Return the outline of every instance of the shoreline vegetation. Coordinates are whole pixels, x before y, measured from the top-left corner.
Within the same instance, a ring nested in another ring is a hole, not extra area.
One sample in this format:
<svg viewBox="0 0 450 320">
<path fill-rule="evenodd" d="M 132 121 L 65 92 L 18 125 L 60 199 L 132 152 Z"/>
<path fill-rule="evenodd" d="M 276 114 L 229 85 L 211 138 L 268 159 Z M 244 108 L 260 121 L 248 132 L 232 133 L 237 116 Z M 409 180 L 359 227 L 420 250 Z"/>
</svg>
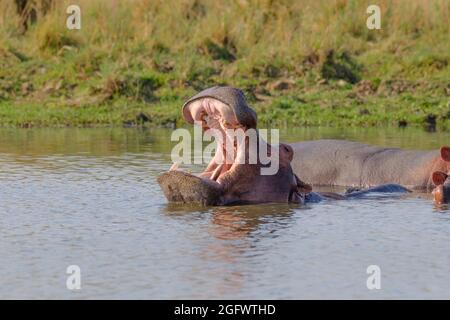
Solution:
<svg viewBox="0 0 450 320">
<path fill-rule="evenodd" d="M 422 126 L 429 130 L 450 130 L 450 2 L 446 0 L 380 0 L 376 2 L 381 8 L 381 30 L 369 30 L 366 26 L 368 1 L 340 0 L 285 0 L 281 1 L 261 0 L 210 1 L 206 0 L 131 0 L 123 1 L 101 0 L 91 1 L 7 0 L 0 2 L 0 126 L 22 127 L 71 126 L 78 127 L 113 126 L 150 126 L 175 127 L 184 125 L 181 115 L 181 104 L 191 95 L 212 85 L 230 85 L 242 89 L 258 115 L 259 126 L 333 126 L 337 127 Z M 68 4 L 78 4 L 81 9 L 81 30 L 67 30 L 66 25 Z M 28 6 L 20 12 L 18 4 Z"/>
</svg>

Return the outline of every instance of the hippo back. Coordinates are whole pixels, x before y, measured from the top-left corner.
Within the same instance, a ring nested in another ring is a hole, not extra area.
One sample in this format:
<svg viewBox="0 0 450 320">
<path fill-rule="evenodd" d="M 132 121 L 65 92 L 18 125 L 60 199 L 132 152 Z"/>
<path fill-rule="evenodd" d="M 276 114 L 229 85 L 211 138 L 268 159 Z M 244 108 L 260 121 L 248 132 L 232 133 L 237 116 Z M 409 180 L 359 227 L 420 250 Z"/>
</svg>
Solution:
<svg viewBox="0 0 450 320">
<path fill-rule="evenodd" d="M 438 156 L 438 151 L 411 151 L 394 148 L 384 148 L 351 141 L 337 140 L 315 140 L 296 143 L 291 145 L 294 150 L 294 157 L 292 164 L 295 173 L 307 182 L 316 185 L 360 186 L 365 187 L 374 186 L 379 184 L 394 183 L 401 184 L 407 187 L 416 189 L 427 188 L 430 184 L 430 173 Z"/>
</svg>

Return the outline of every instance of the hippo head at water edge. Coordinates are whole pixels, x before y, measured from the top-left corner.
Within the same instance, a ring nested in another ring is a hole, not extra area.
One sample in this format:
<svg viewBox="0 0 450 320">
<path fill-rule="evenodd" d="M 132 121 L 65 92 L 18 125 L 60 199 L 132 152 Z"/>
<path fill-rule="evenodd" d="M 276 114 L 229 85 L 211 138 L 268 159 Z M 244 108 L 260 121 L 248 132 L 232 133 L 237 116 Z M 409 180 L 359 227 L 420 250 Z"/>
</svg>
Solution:
<svg viewBox="0 0 450 320">
<path fill-rule="evenodd" d="M 168 171 L 160 175 L 157 180 L 169 202 L 198 203 L 205 205 L 225 205 L 255 203 L 303 203 L 305 194 L 311 192 L 311 187 L 300 180 L 293 172 L 291 165 L 293 157 L 293 149 L 285 144 L 271 145 L 264 141 L 256 129 L 257 120 L 256 113 L 247 105 L 243 92 L 238 89 L 229 87 L 212 87 L 201 92 L 189 99 L 183 106 L 182 110 L 184 119 L 191 124 L 199 124 L 204 131 L 214 129 L 223 138 L 217 140 L 214 157 L 205 170 L 197 176 L 180 170 L 175 165 Z M 258 155 L 255 162 L 251 160 L 252 152 L 263 153 L 269 158 L 277 156 L 277 169 L 271 174 L 263 174 L 263 169 L 268 167 L 272 163 L 262 162 Z M 248 134 L 252 129 L 255 134 L 257 145 L 256 149 L 250 146 L 252 140 Z M 239 138 L 238 131 L 243 132 L 243 138 Z"/>
<path fill-rule="evenodd" d="M 447 163 L 447 172 L 439 171 L 435 171 L 432 176 L 432 180 L 436 187 L 432 192 L 434 199 L 435 203 L 439 204 L 450 203 L 450 147 L 442 147 L 440 151 L 441 159 Z"/>
</svg>

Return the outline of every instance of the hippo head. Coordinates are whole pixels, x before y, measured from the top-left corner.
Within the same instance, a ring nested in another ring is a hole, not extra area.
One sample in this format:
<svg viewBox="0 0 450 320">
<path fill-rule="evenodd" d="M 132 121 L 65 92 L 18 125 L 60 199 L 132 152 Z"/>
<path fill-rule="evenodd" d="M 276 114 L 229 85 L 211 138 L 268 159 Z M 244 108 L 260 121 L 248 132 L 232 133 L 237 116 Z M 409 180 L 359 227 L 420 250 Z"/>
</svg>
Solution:
<svg viewBox="0 0 450 320">
<path fill-rule="evenodd" d="M 439 204 L 450 203 L 450 174 L 449 176 L 450 170 L 450 147 L 442 147 L 440 151 L 441 155 L 441 159 L 446 162 L 447 166 L 447 172 L 439 171 L 435 171 L 432 176 L 433 183 L 437 186 L 432 192 L 434 199 L 435 203 Z"/>
<path fill-rule="evenodd" d="M 291 165 L 293 157 L 293 149 L 286 144 L 270 145 L 263 140 L 256 130 L 256 113 L 247 105 L 242 91 L 229 87 L 215 87 L 204 90 L 188 100 L 183 107 L 183 117 L 187 122 L 199 124 L 206 131 L 213 129 L 223 138 L 218 140 L 214 157 L 205 170 L 197 176 L 173 168 L 158 177 L 158 181 L 167 199 L 171 202 L 193 202 L 208 205 L 222 205 L 273 202 L 278 203 L 303 203 L 305 194 L 311 192 L 311 187 L 300 180 L 293 172 Z M 263 169 L 269 167 L 271 163 L 264 162 L 257 156 L 255 161 L 251 161 L 252 155 L 261 152 L 270 159 L 276 155 L 278 165 L 276 170 L 270 174 L 263 174 Z M 256 133 L 257 148 L 253 148 L 249 145 L 252 141 L 247 134 L 252 130 Z M 229 133 L 243 132 L 245 136 L 240 139 L 235 135 Z"/>
</svg>

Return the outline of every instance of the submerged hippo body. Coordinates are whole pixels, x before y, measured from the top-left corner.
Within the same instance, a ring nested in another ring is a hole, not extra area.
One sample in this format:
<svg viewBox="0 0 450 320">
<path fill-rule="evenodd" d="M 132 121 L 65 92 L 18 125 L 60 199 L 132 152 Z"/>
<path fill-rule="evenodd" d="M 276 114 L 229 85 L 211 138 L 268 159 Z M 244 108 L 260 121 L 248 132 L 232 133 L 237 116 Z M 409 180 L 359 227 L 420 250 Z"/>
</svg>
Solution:
<svg viewBox="0 0 450 320">
<path fill-rule="evenodd" d="M 343 200 L 360 199 L 369 196 L 375 195 L 375 196 L 383 194 L 386 195 L 398 195 L 410 192 L 410 190 L 400 185 L 396 184 L 384 184 L 373 187 L 365 189 L 359 190 L 360 189 L 355 190 L 349 189 L 345 194 L 341 194 L 332 192 L 312 192 L 308 193 L 305 197 L 305 203 L 317 203 L 326 200 Z"/>
<path fill-rule="evenodd" d="M 384 148 L 351 141 L 337 140 L 316 140 L 291 144 L 294 151 L 294 158 L 292 162 L 292 166 L 295 173 L 301 173 L 302 179 L 312 185 L 335 186 L 350 186 L 369 187 L 389 183 L 399 184 L 412 189 L 432 190 L 434 186 L 433 179 L 433 172 L 438 171 L 448 172 L 449 163 L 442 159 L 439 151 L 411 151 L 394 148 Z"/>
</svg>

